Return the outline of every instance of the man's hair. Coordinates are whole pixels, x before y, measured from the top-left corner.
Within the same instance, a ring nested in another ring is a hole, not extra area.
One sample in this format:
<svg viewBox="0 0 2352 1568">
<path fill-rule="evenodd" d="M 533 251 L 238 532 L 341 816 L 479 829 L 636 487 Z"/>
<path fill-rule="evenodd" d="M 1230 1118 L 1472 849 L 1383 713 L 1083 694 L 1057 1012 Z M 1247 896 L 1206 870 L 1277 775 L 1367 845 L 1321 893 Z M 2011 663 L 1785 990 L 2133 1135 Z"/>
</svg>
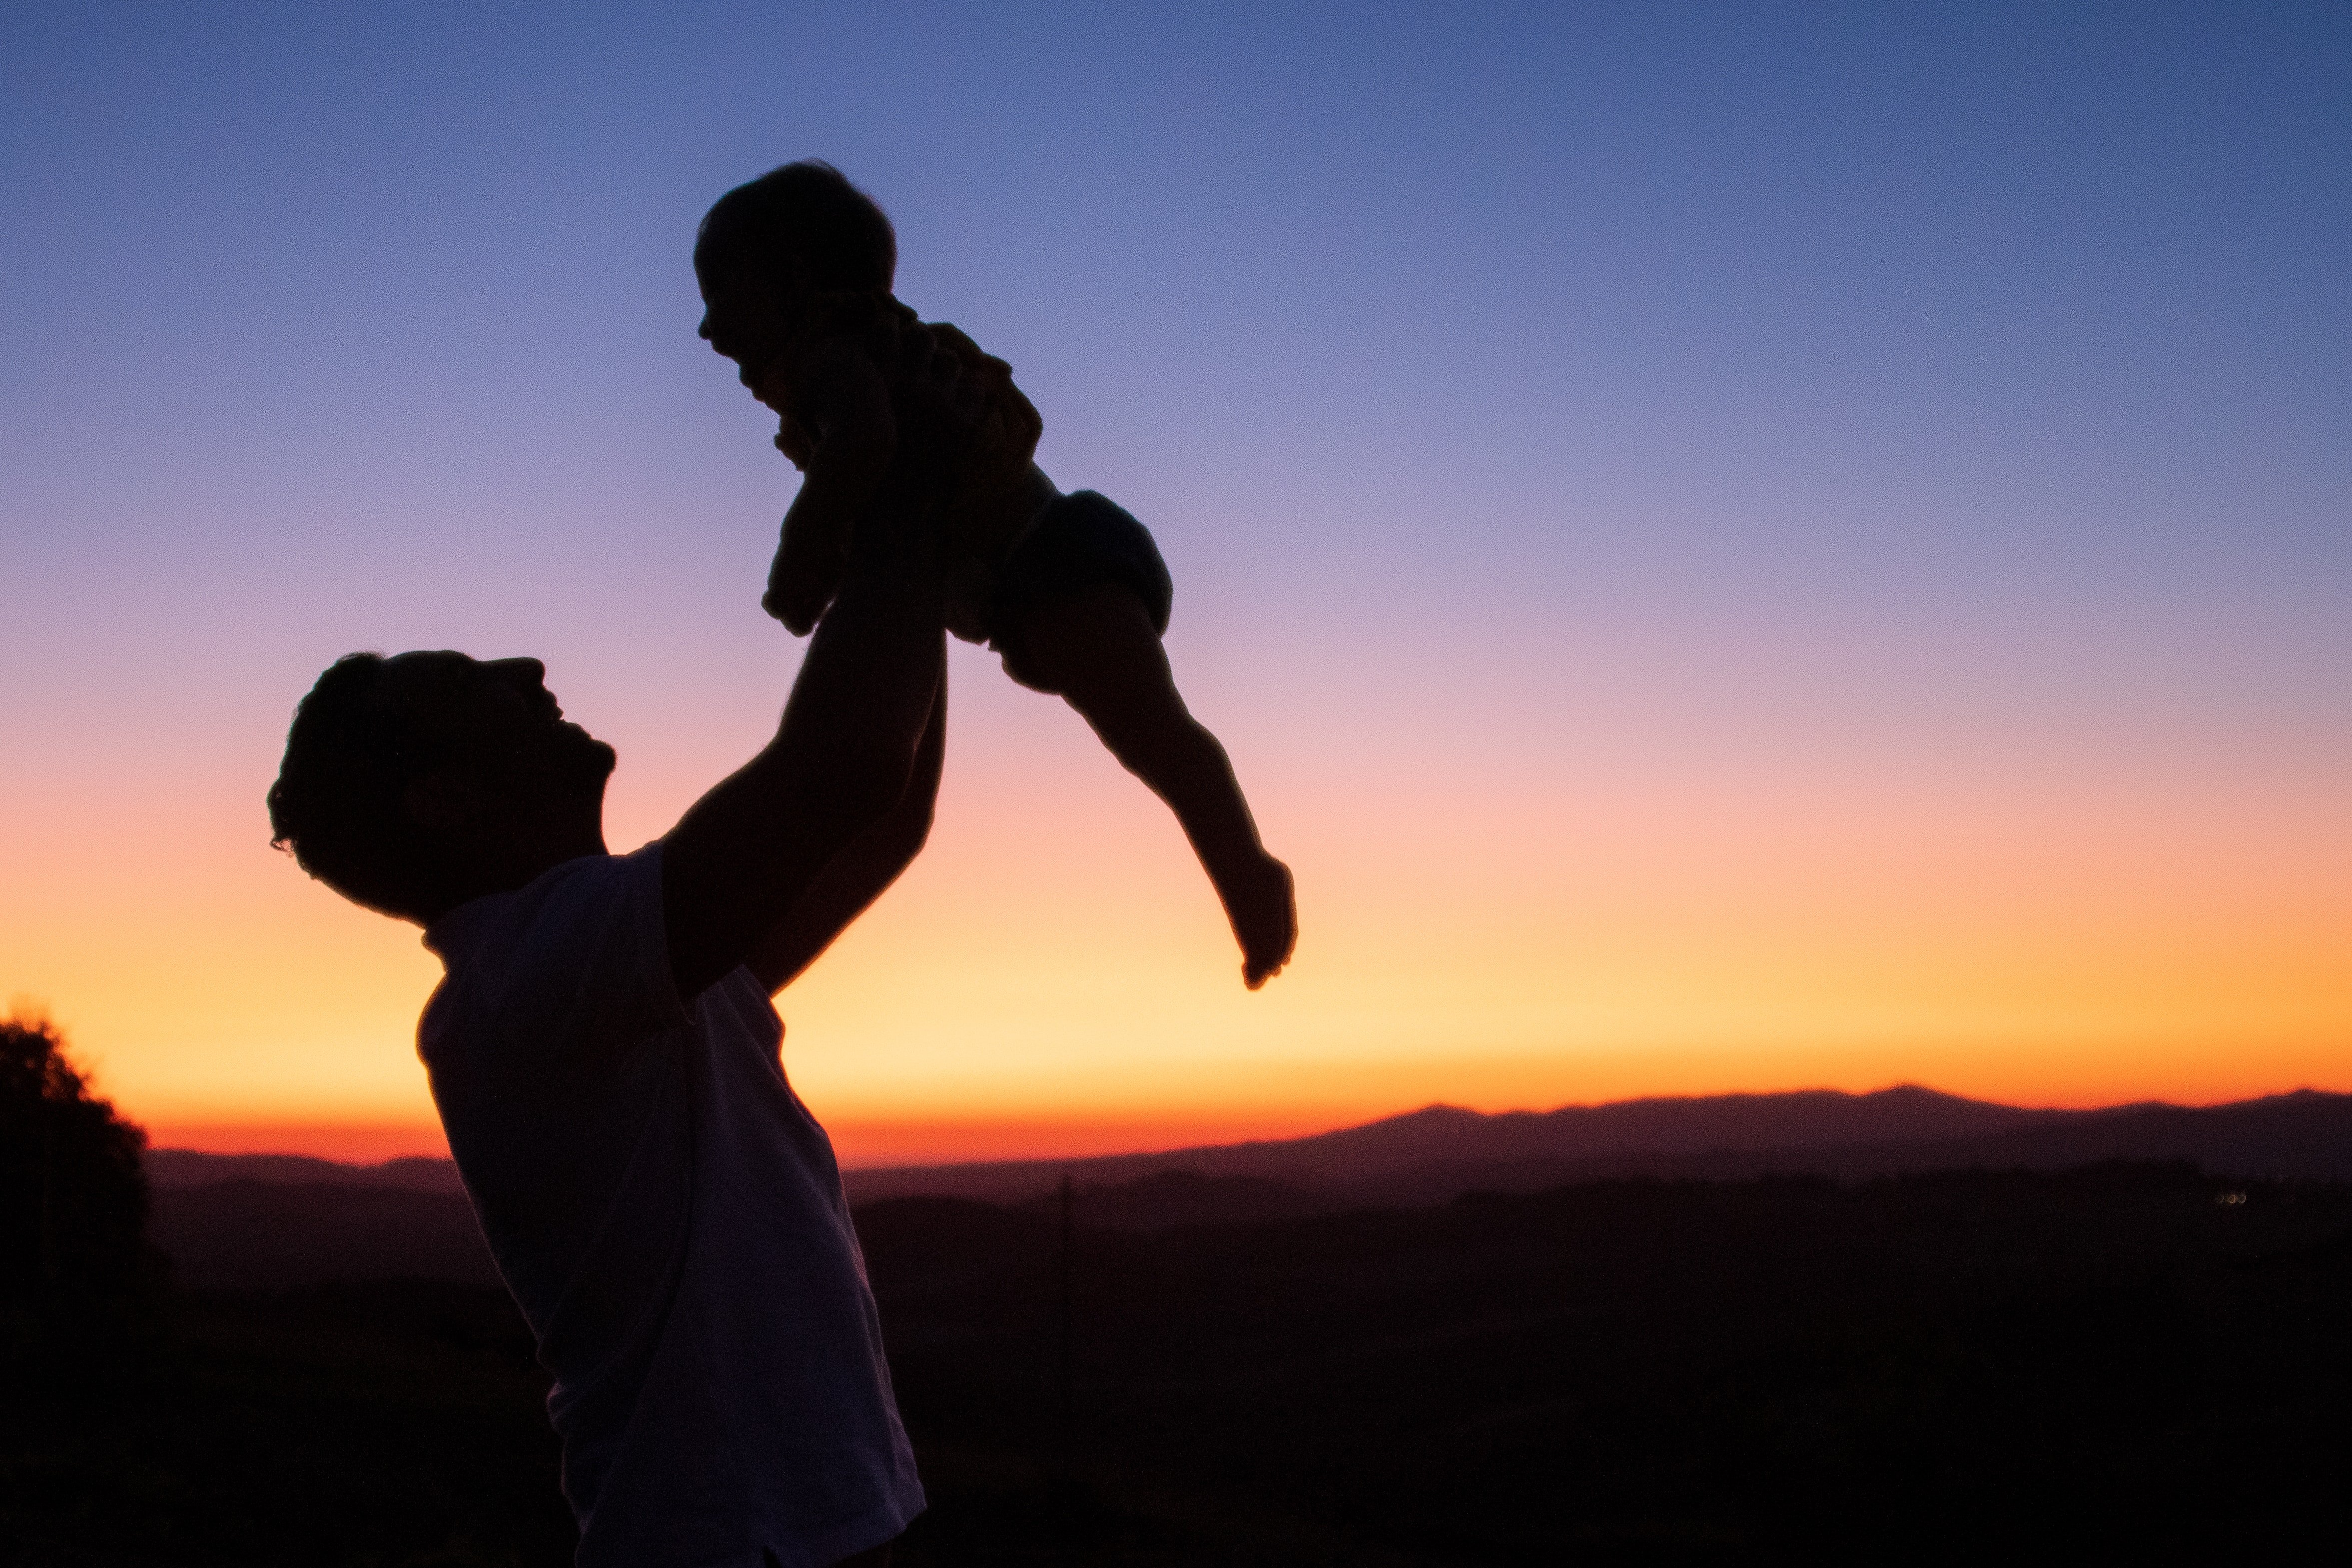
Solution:
<svg viewBox="0 0 2352 1568">
<path fill-rule="evenodd" d="M 290 850 L 301 868 L 357 903 L 393 915 L 413 915 L 428 908 L 440 879 L 432 847 L 404 805 L 405 786 L 424 770 L 407 752 L 405 718 L 383 689 L 387 660 L 377 653 L 353 653 L 335 661 L 298 705 L 278 777 L 267 795 L 275 847 Z"/>
<path fill-rule="evenodd" d="M 881 208 L 830 164 L 814 159 L 783 165 L 727 193 L 708 211 L 698 234 L 693 261 L 698 273 L 723 260 L 740 257 L 764 268 L 797 268 L 814 287 L 824 289 L 890 291 L 895 278 L 896 247 L 894 228 Z"/>
</svg>

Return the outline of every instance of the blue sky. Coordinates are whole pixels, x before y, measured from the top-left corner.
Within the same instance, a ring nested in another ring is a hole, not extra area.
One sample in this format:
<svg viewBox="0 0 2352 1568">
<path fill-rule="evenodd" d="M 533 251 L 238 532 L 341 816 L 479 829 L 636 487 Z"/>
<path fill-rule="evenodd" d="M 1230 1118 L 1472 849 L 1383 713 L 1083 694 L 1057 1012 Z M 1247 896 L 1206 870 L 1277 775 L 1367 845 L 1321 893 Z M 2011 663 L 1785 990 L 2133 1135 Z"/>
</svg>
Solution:
<svg viewBox="0 0 2352 1568">
<path fill-rule="evenodd" d="M 257 802 L 292 695 L 352 646 L 537 652 L 659 778 L 615 787 L 646 832 L 759 738 L 795 654 L 752 608 L 788 481 L 755 408 L 700 342 L 688 250 L 699 213 L 724 188 L 792 156 L 826 156 L 875 194 L 899 226 L 901 297 L 1009 359 L 1047 422 L 1041 460 L 1066 485 L 1102 488 L 1154 526 L 1179 582 L 1172 647 L 1190 692 L 1255 765 L 1320 799 L 1356 785 L 1475 814 L 1477 792 L 1578 776 L 1706 778 L 1727 798 L 1784 776 L 2092 781 L 2195 775 L 2213 813 L 2247 816 L 2344 782 L 2352 729 L 2352 10 L 2324 5 L 1339 6 L 695 4 L 17 6 L 0 24 L 0 575 L 12 588 L 0 661 L 11 724 L 46 738 L 43 762 L 0 764 L 12 800 L 173 790 L 190 777 Z M 968 679 L 974 763 L 1014 767 L 1013 696 Z"/>
</svg>

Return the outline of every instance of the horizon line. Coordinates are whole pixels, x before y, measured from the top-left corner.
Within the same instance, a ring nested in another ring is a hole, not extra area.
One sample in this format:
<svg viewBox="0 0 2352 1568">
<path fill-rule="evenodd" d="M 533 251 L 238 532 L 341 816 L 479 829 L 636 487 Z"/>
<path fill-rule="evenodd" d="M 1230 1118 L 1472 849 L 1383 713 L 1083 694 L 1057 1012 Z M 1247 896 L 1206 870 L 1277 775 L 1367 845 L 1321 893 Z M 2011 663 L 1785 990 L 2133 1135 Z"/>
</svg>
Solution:
<svg viewBox="0 0 2352 1568">
<path fill-rule="evenodd" d="M 2028 1105 L 1958 1094 L 1913 1080 L 1902 1080 L 1863 1091 L 1818 1087 L 1769 1090 L 1729 1090 L 1712 1093 L 1638 1095 L 1597 1101 L 1570 1101 L 1549 1107 L 1484 1110 L 1436 1100 L 1404 1110 L 1295 1133 L 1055 1153 L 1019 1153 L 907 1160 L 842 1160 L 841 1169 L 865 1172 L 1030 1164 L 1079 1163 L 1109 1159 L 1159 1156 L 1308 1141 L 1443 1110 L 1486 1120 L 1548 1116 L 1572 1110 L 1602 1110 L 1624 1106 L 1707 1101 L 1778 1100 L 1819 1095 L 1858 1100 L 1909 1090 L 1956 1101 L 2011 1110 L 2090 1114 L 2143 1109 L 2211 1110 L 2305 1095 L 2344 1093 L 2305 1083 L 2293 1088 L 2207 1102 L 2144 1098 L 2095 1105 Z M 147 1152 L 199 1154 L 220 1158 L 284 1158 L 311 1160 L 359 1169 L 378 1168 L 406 1160 L 450 1161 L 439 1126 L 422 1123 L 301 1122 L 271 1121 L 169 1121 L 164 1126 L 188 1133 L 209 1128 L 224 1133 L 305 1129 L 363 1142 L 402 1142 L 424 1138 L 442 1145 L 437 1152 L 413 1149 L 372 1158 L 353 1158 L 282 1148 L 210 1149 L 148 1138 Z M 940 1121 L 940 1129 L 995 1123 Z M 835 1120 L 853 1128 L 864 1120 L 846 1116 Z M 925 1126 L 931 1122 L 894 1121 L 894 1126 Z M 1038 1118 L 1002 1119 L 1024 1125 Z M 1085 1126 L 1088 1119 L 1072 1119 L 1069 1125 Z"/>
</svg>

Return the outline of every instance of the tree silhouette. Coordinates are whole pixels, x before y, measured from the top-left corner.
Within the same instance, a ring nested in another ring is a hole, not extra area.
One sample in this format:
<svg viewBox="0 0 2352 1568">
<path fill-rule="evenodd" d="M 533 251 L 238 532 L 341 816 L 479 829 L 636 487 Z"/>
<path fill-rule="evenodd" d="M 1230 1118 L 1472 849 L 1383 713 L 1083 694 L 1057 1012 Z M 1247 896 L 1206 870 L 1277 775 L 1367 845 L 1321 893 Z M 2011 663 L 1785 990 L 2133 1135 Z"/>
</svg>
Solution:
<svg viewBox="0 0 2352 1568">
<path fill-rule="evenodd" d="M 121 1337 L 144 1324 L 162 1281 L 163 1264 L 144 1236 L 149 1194 L 142 1164 L 144 1131 L 119 1117 L 109 1101 L 90 1094 L 84 1078 L 66 1058 L 63 1036 L 47 1018 L 17 1013 L 0 1020 L 0 1355 L 12 1363 L 59 1363 L 47 1353 Z"/>
</svg>

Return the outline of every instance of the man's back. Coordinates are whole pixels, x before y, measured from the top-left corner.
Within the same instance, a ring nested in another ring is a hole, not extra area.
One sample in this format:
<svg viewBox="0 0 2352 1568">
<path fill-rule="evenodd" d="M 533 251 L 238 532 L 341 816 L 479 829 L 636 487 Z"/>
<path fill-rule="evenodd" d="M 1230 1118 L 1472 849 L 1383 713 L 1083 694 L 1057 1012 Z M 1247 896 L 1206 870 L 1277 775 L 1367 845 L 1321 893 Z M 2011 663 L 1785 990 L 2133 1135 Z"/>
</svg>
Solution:
<svg viewBox="0 0 2352 1568">
<path fill-rule="evenodd" d="M 660 846 L 630 856 L 575 858 L 516 891 L 471 900 L 432 923 L 425 939 L 449 970 L 420 1024 L 420 1045 L 454 1152 L 492 1248 L 556 1381 L 550 1413 L 564 1444 L 565 1489 L 583 1522 L 582 1564 L 646 1562 L 827 1564 L 893 1538 L 923 1505 L 911 1455 L 898 1425 L 877 1322 L 828 1141 L 789 1088 L 778 1057 L 782 1028 L 761 984 L 739 968 L 684 1005 L 676 995 L 664 926 Z"/>
</svg>

